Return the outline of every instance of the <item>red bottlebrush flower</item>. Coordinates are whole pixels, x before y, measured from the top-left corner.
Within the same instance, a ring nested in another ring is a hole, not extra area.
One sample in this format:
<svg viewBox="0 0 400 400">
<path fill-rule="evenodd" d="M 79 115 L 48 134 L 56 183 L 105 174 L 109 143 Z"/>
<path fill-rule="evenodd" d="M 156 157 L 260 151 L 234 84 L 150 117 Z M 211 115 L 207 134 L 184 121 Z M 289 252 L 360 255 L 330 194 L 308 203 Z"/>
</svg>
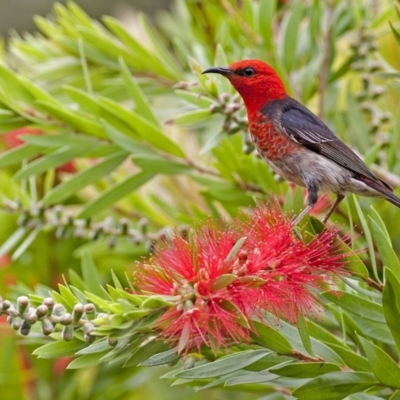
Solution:
<svg viewBox="0 0 400 400">
<path fill-rule="evenodd" d="M 333 243 L 336 237 L 336 231 L 326 230 L 308 243 L 304 243 L 293 233 L 291 221 L 276 209 L 264 207 L 249 215 L 243 215 L 228 227 L 209 223 L 191 234 L 187 240 L 175 235 L 172 242 L 157 250 L 153 258 L 140 264 L 136 276 L 136 284 L 142 293 L 175 296 L 176 306 L 169 308 L 159 319 L 154 326 L 161 338 L 178 345 L 178 352 L 187 351 L 202 344 L 211 346 L 215 352 L 220 346 L 249 341 L 254 316 L 261 318 L 268 312 L 295 323 L 300 314 L 315 313 L 319 306 L 309 288 L 322 288 L 330 281 L 331 273 L 343 272 L 345 257 Z"/>
</svg>

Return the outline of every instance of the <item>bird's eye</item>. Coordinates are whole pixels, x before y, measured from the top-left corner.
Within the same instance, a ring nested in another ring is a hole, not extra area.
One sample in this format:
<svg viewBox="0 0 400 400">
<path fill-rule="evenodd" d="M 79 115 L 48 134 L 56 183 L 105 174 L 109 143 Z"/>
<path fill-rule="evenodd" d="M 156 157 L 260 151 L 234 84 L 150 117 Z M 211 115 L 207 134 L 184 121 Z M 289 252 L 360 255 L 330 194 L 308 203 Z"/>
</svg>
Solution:
<svg viewBox="0 0 400 400">
<path fill-rule="evenodd" d="M 243 75 L 247 77 L 250 77 L 254 75 L 255 74 L 255 70 L 252 68 L 247 68 L 243 70 Z"/>
</svg>

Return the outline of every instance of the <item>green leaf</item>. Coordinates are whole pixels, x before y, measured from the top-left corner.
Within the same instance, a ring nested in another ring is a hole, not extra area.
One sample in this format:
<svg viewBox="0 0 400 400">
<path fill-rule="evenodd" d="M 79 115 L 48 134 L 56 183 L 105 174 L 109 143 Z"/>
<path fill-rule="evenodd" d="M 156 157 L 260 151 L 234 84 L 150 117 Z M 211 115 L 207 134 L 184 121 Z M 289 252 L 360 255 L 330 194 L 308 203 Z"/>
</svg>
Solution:
<svg viewBox="0 0 400 400">
<path fill-rule="evenodd" d="M 49 359 L 55 359 L 63 357 L 73 356 L 80 350 L 87 346 L 87 343 L 81 341 L 75 338 L 70 341 L 66 341 L 60 340 L 53 342 L 49 343 L 34 350 L 32 354 L 36 355 L 40 358 Z"/>
<path fill-rule="evenodd" d="M 318 362 L 308 362 L 306 363 L 293 363 L 279 367 L 269 369 L 269 371 L 275 374 L 282 376 L 294 378 L 299 379 L 307 378 L 311 378 L 325 374 L 331 372 L 340 371 L 341 369 L 337 364 Z"/>
<path fill-rule="evenodd" d="M 43 156 L 27 165 L 15 174 L 15 179 L 24 179 L 30 176 L 37 175 L 45 172 L 49 169 L 58 167 L 77 157 L 89 149 L 88 147 L 78 146 L 80 147 L 72 147 L 66 146 L 52 152 L 47 155 Z"/>
<path fill-rule="evenodd" d="M 341 358 L 344 361 L 345 365 L 351 368 L 356 371 L 362 371 L 369 372 L 370 370 L 369 364 L 367 359 L 363 357 L 346 347 L 334 344 L 328 344 Z"/>
<path fill-rule="evenodd" d="M 395 274 L 389 269 L 385 269 L 385 275 L 386 279 L 384 288 L 383 293 L 382 301 L 383 305 L 383 311 L 388 328 L 389 328 L 397 346 L 398 351 L 400 354 L 400 332 L 399 328 L 400 314 L 400 282 L 397 278 Z"/>
<path fill-rule="evenodd" d="M 355 195 L 352 195 L 353 201 L 355 205 L 357 212 L 358 215 L 360 219 L 366 240 L 368 245 L 369 254 L 369 258 L 371 261 L 372 267 L 372 271 L 373 269 L 375 279 L 379 282 L 380 282 L 376 263 L 374 246 L 369 228 L 364 215 L 361 208 Z"/>
<path fill-rule="evenodd" d="M 64 85 L 62 87 L 66 94 L 79 105 L 80 109 L 98 118 L 102 117 L 101 116 L 101 108 L 98 102 L 95 97 L 84 91 L 78 88 L 72 86 Z"/>
<path fill-rule="evenodd" d="M 123 367 L 129 367 L 136 366 L 144 362 L 156 354 L 166 351 L 170 347 L 166 343 L 153 339 L 135 350 L 129 358 L 125 363 Z"/>
<path fill-rule="evenodd" d="M 313 379 L 293 391 L 292 394 L 297 400 L 341 400 L 353 393 L 357 393 L 376 385 L 378 382 L 372 374 L 360 372 L 331 372 Z"/>
<path fill-rule="evenodd" d="M 177 352 L 176 348 L 173 348 L 168 350 L 154 355 L 139 364 L 139 366 L 146 366 L 146 367 L 162 365 L 168 364 L 177 360 L 181 357 L 181 356 L 177 354 Z"/>
<path fill-rule="evenodd" d="M 28 159 L 34 156 L 39 155 L 41 151 L 41 147 L 29 144 L 25 144 L 1 153 L 0 156 L 0 168 L 6 167 L 20 163 L 25 159 Z"/>
<path fill-rule="evenodd" d="M 100 102 L 101 106 L 118 118 L 130 127 L 133 132 L 131 136 L 135 139 L 139 137 L 146 142 L 158 149 L 162 150 L 167 153 L 180 158 L 184 158 L 184 153 L 178 144 L 177 144 L 165 135 L 161 129 L 156 125 L 143 117 L 134 111 L 129 111 L 118 103 L 113 101 L 108 98 L 102 98 Z"/>
<path fill-rule="evenodd" d="M 78 357 L 71 362 L 69 364 L 67 368 L 68 369 L 77 369 L 88 368 L 92 366 L 95 366 L 101 363 L 100 358 L 109 352 L 111 351 L 109 350 L 101 352 L 98 353 L 88 354 Z"/>
<path fill-rule="evenodd" d="M 167 120 L 166 123 L 170 124 L 179 125 L 186 125 L 195 124 L 209 119 L 212 115 L 212 114 L 209 108 L 204 108 L 206 109 L 199 109 L 191 111 L 186 112 L 175 116 Z"/>
<path fill-rule="evenodd" d="M 29 234 L 22 242 L 19 246 L 14 252 L 12 256 L 12 260 L 14 261 L 18 259 L 27 249 L 33 242 L 36 238 L 40 232 L 42 227 L 38 226 L 32 230 Z"/>
<path fill-rule="evenodd" d="M 110 346 L 107 339 L 105 338 L 101 338 L 103 339 L 98 340 L 86 347 L 76 353 L 78 355 L 85 355 L 89 354 L 100 353 L 112 350 L 114 347 Z"/>
<path fill-rule="evenodd" d="M 161 174 L 169 174 L 173 175 L 178 174 L 185 174 L 189 173 L 193 171 L 193 167 L 179 160 L 180 159 L 175 160 L 171 158 L 163 158 L 158 156 L 146 155 L 134 155 L 131 160 L 140 168 L 148 173 Z"/>
<path fill-rule="evenodd" d="M 279 378 L 279 376 L 275 374 L 269 373 L 269 371 L 262 371 L 260 372 L 248 372 L 245 374 L 241 373 L 237 376 L 232 378 L 228 378 L 225 382 L 224 386 L 226 387 L 240 385 L 259 383 L 269 382 L 275 380 Z M 224 377 L 220 380 L 222 381 L 227 378 Z M 264 400 L 265 398 L 263 395 L 262 399 Z"/>
<path fill-rule="evenodd" d="M 219 359 L 213 362 L 206 364 L 187 370 L 178 373 L 176 376 L 180 378 L 191 379 L 201 379 L 215 377 L 225 375 L 249 366 L 271 353 L 265 350 L 252 350 L 250 351 L 243 351 Z"/>
<path fill-rule="evenodd" d="M 349 311 L 366 319 L 382 323 L 385 323 L 382 306 L 378 304 L 362 298 L 359 296 L 351 294 L 346 292 L 338 291 L 332 290 L 334 291 L 327 291 L 322 294 L 325 298 L 332 302 Z"/>
<path fill-rule="evenodd" d="M 95 265 L 90 253 L 85 251 L 82 255 L 82 276 L 88 290 L 99 297 L 103 297 L 103 292 L 101 289 L 101 283 L 100 276 Z"/>
<path fill-rule="evenodd" d="M 262 35 L 264 43 L 268 47 L 269 51 L 275 51 L 274 31 L 274 27 L 273 23 L 275 14 L 276 16 L 277 0 L 261 0 L 260 4 L 259 13 L 259 24 L 260 34 Z"/>
<path fill-rule="evenodd" d="M 119 57 L 120 68 L 121 72 L 124 79 L 125 84 L 128 91 L 135 104 L 135 111 L 140 115 L 144 117 L 148 120 L 154 124 L 159 126 L 159 122 L 152 109 L 148 101 L 140 87 L 136 81 L 132 76 L 123 58 Z"/>
<path fill-rule="evenodd" d="M 252 334 L 252 337 L 255 342 L 271 350 L 281 354 L 290 354 L 292 351 L 292 347 L 286 338 L 274 328 L 270 325 L 266 324 L 256 321 L 253 322 L 257 334 Z"/>
<path fill-rule="evenodd" d="M 300 23 L 302 18 L 303 12 L 302 1 L 296 1 L 292 7 L 291 12 L 287 14 L 288 16 L 285 21 L 283 32 L 283 43 L 281 55 L 283 63 L 288 71 L 290 71 L 296 66 L 295 64 L 297 61 L 297 45 L 299 37 L 299 33 Z"/>
<path fill-rule="evenodd" d="M 400 262 L 393 248 L 389 235 L 385 226 L 381 218 L 377 212 L 372 207 L 373 216 L 370 216 L 371 225 L 373 237 L 377 246 L 382 259 L 383 265 L 392 270 L 395 275 L 400 276 Z"/>
<path fill-rule="evenodd" d="M 372 371 L 378 380 L 384 385 L 398 389 L 400 389 L 400 367 L 396 363 L 387 353 L 377 346 L 371 342 L 360 336 L 359 335 L 359 339 L 365 352 L 371 367 Z"/>
<path fill-rule="evenodd" d="M 3 256 L 11 251 L 25 235 L 27 230 L 23 227 L 21 227 L 14 231 L 3 244 L 0 248 L 0 257 Z"/>
<path fill-rule="evenodd" d="M 47 134 L 34 135 L 24 134 L 19 136 L 20 139 L 29 144 L 42 147 L 50 147 L 57 148 L 65 146 L 76 147 L 79 145 L 83 146 L 92 147 L 100 145 L 102 142 L 96 138 L 82 134 L 74 134 L 67 132 L 69 133 Z"/>
<path fill-rule="evenodd" d="M 43 199 L 43 205 L 50 205 L 58 203 L 76 193 L 90 184 L 106 176 L 118 167 L 127 157 L 128 153 L 121 151 L 111 155 L 95 165 L 76 174 L 70 179 L 60 184 L 48 192 Z"/>
<path fill-rule="evenodd" d="M 298 316 L 298 328 L 302 343 L 307 352 L 311 355 L 314 355 L 314 353 L 311 342 L 310 336 L 308 330 L 307 322 L 304 317 L 302 313 L 300 312 Z"/>
<path fill-rule="evenodd" d="M 150 146 L 135 139 L 127 134 L 123 131 L 121 131 L 114 126 L 110 124 L 105 120 L 102 120 L 103 125 L 106 132 L 109 137 L 112 141 L 123 149 L 128 151 L 133 154 L 147 155 L 157 155 L 157 152 Z M 129 131 L 131 129 L 127 127 L 125 129 Z"/>
<path fill-rule="evenodd" d="M 112 205 L 122 198 L 133 192 L 154 177 L 154 173 L 142 172 L 135 175 L 127 177 L 121 181 L 114 184 L 109 187 L 100 195 L 96 198 L 85 205 L 82 210 L 78 213 L 77 218 L 89 218 L 107 207 Z"/>
<path fill-rule="evenodd" d="M 74 111 L 67 108 L 66 106 L 56 105 L 52 103 L 44 101 L 37 102 L 44 108 L 55 118 L 65 123 L 79 131 L 81 131 L 87 134 L 90 134 L 100 138 L 105 138 L 105 134 L 103 130 L 101 125 L 93 119 L 88 118 L 81 115 Z"/>
</svg>

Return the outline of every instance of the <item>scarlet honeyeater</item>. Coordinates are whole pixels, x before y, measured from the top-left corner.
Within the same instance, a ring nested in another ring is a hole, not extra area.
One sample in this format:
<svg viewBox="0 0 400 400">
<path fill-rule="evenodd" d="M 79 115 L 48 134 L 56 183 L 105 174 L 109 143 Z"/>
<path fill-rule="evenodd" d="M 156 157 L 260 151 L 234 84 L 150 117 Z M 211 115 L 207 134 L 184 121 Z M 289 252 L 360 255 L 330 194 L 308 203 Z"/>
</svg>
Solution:
<svg viewBox="0 0 400 400">
<path fill-rule="evenodd" d="M 236 62 L 227 67 L 216 67 L 207 69 L 202 73 L 217 73 L 226 77 L 243 98 L 247 111 L 250 134 L 260 155 L 266 160 L 274 171 L 287 180 L 307 188 L 307 206 L 294 221 L 295 225 L 310 211 L 317 201 L 319 192 L 335 193 L 337 198 L 323 219 L 325 223 L 346 194 L 353 193 L 365 196 L 380 197 L 385 199 L 400 208 L 400 200 L 389 185 L 374 175 L 359 157 L 342 141 L 315 115 L 303 105 L 288 95 L 282 81 L 272 67 L 260 60 L 249 59 Z"/>
</svg>

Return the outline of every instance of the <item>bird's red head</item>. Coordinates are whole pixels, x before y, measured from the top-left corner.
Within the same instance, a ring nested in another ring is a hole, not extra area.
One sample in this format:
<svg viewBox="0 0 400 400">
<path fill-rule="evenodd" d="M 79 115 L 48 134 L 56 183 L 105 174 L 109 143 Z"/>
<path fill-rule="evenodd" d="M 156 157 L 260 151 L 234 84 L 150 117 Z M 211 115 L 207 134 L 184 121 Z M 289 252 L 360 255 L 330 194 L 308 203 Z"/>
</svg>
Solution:
<svg viewBox="0 0 400 400">
<path fill-rule="evenodd" d="M 271 101 L 284 98 L 287 94 L 283 83 L 272 67 L 260 60 L 253 59 L 249 59 L 232 63 L 229 67 L 225 68 L 221 67 L 216 67 L 205 70 L 203 73 L 218 73 L 228 78 L 231 83 L 244 100 L 247 110 L 250 115 L 259 110 Z"/>
</svg>

